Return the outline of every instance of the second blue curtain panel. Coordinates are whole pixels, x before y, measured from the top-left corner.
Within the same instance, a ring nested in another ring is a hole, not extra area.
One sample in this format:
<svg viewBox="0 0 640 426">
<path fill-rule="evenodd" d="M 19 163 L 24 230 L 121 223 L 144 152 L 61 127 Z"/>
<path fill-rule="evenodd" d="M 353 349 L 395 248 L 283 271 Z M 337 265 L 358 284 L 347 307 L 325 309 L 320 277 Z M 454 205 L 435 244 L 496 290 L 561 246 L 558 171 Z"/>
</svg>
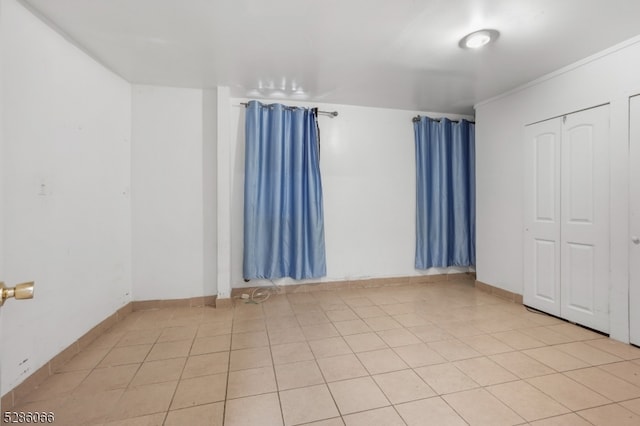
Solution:
<svg viewBox="0 0 640 426">
<path fill-rule="evenodd" d="M 427 117 L 421 117 L 414 124 L 416 156 L 417 187 L 416 222 L 416 245 L 415 268 L 420 269 L 427 269 L 432 267 L 469 266 L 475 265 L 475 125 L 465 120 L 456 123 L 444 118 L 440 122 Z"/>
<path fill-rule="evenodd" d="M 319 163 L 319 139 L 316 113 L 313 109 L 287 107 L 280 104 L 265 105 L 251 100 L 246 109 L 246 128 L 244 200 L 244 249 L 243 274 L 245 279 L 271 279 L 289 277 L 296 279 L 315 278 L 326 275 L 326 263 L 322 188 Z"/>
</svg>

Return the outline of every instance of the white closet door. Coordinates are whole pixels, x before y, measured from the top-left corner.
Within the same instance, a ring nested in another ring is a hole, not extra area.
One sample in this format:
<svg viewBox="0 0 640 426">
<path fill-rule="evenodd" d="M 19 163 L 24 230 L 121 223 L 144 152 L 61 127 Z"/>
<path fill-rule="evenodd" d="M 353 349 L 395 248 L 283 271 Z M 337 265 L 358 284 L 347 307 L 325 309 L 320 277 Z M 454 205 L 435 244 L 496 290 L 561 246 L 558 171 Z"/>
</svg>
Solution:
<svg viewBox="0 0 640 426">
<path fill-rule="evenodd" d="M 603 332 L 609 332 L 609 257 L 610 253 L 609 210 L 609 150 L 608 145 L 609 123 L 609 106 L 605 105 L 565 116 L 562 128 L 561 223 L 561 298 L 562 302 L 561 317 Z"/>
<path fill-rule="evenodd" d="M 526 126 L 525 131 L 525 163 L 524 248 L 524 304 L 557 316 L 561 316 L 560 265 L 561 248 L 560 243 L 560 171 L 561 161 L 560 152 L 562 120 L 558 118 Z"/>
<path fill-rule="evenodd" d="M 630 342 L 640 346 L 640 96 L 635 96 L 630 99 L 630 220 L 630 234 L 631 234 L 629 251 L 630 277 L 629 305 L 630 321 Z"/>
</svg>

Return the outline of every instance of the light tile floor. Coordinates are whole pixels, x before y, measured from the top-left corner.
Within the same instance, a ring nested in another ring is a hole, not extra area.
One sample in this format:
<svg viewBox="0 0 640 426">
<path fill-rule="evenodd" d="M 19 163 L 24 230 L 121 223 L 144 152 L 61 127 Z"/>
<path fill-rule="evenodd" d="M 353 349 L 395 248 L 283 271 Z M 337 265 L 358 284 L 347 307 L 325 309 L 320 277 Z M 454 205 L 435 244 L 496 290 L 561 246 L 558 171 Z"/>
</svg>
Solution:
<svg viewBox="0 0 640 426">
<path fill-rule="evenodd" d="M 468 279 L 442 283 L 273 295 L 263 304 L 248 304 L 239 299 L 233 309 L 195 308 L 163 309 L 134 312 L 69 362 L 15 407 L 15 411 L 53 411 L 59 425 L 149 426 L 246 425 L 440 425 L 640 425 L 640 350 L 549 316 L 528 312 L 525 308 L 476 290 Z"/>
</svg>

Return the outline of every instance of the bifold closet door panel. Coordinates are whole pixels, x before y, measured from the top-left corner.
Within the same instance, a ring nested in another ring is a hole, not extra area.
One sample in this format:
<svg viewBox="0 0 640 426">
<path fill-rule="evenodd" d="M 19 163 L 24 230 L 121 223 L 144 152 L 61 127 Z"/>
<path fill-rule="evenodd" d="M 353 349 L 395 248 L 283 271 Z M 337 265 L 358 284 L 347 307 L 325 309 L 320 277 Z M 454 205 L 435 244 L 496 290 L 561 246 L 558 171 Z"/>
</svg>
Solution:
<svg viewBox="0 0 640 426">
<path fill-rule="evenodd" d="M 610 192 L 609 165 L 609 106 L 605 105 L 526 126 L 524 154 L 524 303 L 537 309 L 604 332 L 609 332 L 609 267 L 610 245 L 609 196 Z"/>
<path fill-rule="evenodd" d="M 557 316 L 561 315 L 560 262 L 561 249 L 560 236 L 561 212 L 560 207 L 560 195 L 561 140 L 562 118 L 556 118 L 525 127 L 524 170 L 525 177 L 524 192 L 524 304 Z"/>
<path fill-rule="evenodd" d="M 630 331 L 630 342 L 640 346 L 640 95 L 630 98 L 630 164 L 630 237 L 629 241 L 630 287 L 629 295 Z"/>
<path fill-rule="evenodd" d="M 609 196 L 610 192 L 609 165 L 609 106 L 605 105 L 565 116 L 562 128 L 561 159 L 561 224 L 560 228 L 561 240 L 561 317 L 603 332 L 609 332 L 609 269 L 610 243 Z"/>
</svg>

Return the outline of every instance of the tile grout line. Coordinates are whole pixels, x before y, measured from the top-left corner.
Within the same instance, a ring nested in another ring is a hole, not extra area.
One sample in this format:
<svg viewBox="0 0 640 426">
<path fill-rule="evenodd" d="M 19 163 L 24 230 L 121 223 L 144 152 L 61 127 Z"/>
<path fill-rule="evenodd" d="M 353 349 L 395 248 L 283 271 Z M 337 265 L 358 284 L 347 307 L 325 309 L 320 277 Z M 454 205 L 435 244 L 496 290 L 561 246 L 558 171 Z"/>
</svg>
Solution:
<svg viewBox="0 0 640 426">
<path fill-rule="evenodd" d="M 191 345 L 189 347 L 189 351 L 187 352 L 187 356 L 180 372 L 179 378 L 168 405 L 167 410 L 164 414 L 164 417 L 162 423 L 163 425 L 167 422 L 171 408 L 181 383 L 183 374 L 185 369 L 188 362 L 189 357 L 195 343 L 196 336 L 194 335 L 191 341 Z M 161 332 L 156 341 L 157 344 L 163 332 Z M 199 324 L 203 323 L 200 320 Z M 171 326 L 166 328 L 172 328 Z M 163 328 L 163 331 L 167 329 Z M 153 346 L 150 352 L 153 350 Z M 196 331 L 197 334 L 197 328 Z"/>
<path fill-rule="evenodd" d="M 227 368 L 225 390 L 225 396 L 223 406 L 223 410 L 222 421 L 224 426 L 226 421 L 227 411 L 228 392 L 229 384 L 229 379 L 231 371 L 231 362 L 232 352 L 233 338 L 235 323 L 235 300 L 232 300 L 230 309 L 232 310 L 231 321 L 230 337 L 229 348 L 229 355 L 227 363 Z"/>
<path fill-rule="evenodd" d="M 329 393 L 330 396 L 342 422 L 344 423 L 344 420 L 342 420 L 342 414 L 337 404 L 322 370 L 319 365 L 316 357 L 308 343 L 307 337 L 304 333 L 304 327 L 301 323 L 297 315 L 294 310 L 294 315 L 299 326 L 305 339 L 305 341 L 309 347 L 312 354 L 314 356 L 313 360 L 319 370 L 324 382 L 323 384 Z M 287 296 L 288 303 L 291 304 L 291 302 Z M 312 420 L 312 422 L 318 421 L 320 420 Z M 305 386 L 298 389 L 299 389 L 310 386 Z M 283 421 L 284 423 L 284 412 L 283 414 Z"/>
</svg>

